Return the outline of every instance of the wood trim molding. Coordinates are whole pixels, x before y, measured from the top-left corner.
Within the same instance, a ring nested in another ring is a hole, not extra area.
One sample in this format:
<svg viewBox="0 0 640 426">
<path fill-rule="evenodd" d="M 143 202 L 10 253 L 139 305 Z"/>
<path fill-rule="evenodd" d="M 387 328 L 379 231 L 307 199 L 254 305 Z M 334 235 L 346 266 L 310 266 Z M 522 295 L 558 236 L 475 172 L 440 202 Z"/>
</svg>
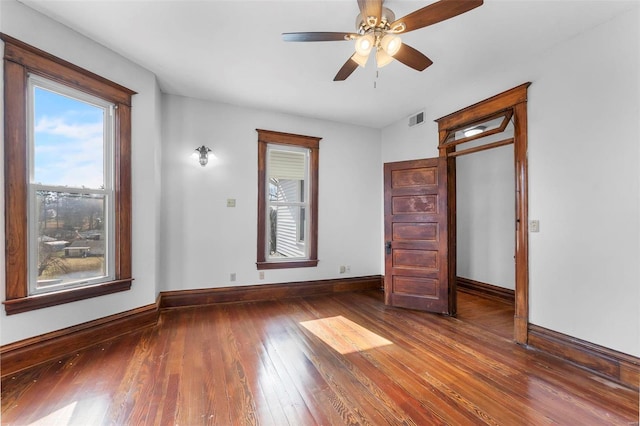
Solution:
<svg viewBox="0 0 640 426">
<path fill-rule="evenodd" d="M 456 155 L 471 153 L 471 150 L 456 152 L 456 146 L 446 142 L 451 131 L 475 124 L 492 117 L 512 117 L 514 122 L 514 152 L 516 212 L 515 237 L 516 244 L 515 263 L 516 271 L 515 296 L 514 338 L 517 343 L 526 345 L 528 337 L 529 305 L 528 212 L 528 206 L 527 111 L 527 90 L 532 83 L 528 82 L 443 117 L 437 119 L 439 136 L 439 156 L 448 158 L 448 190 L 450 226 L 449 237 L 450 265 L 455 268 L 456 245 L 455 208 L 456 188 L 455 184 L 456 174 L 455 161 Z M 449 281 L 455 283 L 455 274 Z"/>
<path fill-rule="evenodd" d="M 27 264 L 28 252 L 25 235 L 27 235 L 27 216 L 28 193 L 27 187 L 24 183 L 27 158 L 27 144 L 22 142 L 27 138 L 27 127 L 23 125 L 11 126 L 6 123 L 27 123 L 27 108 L 24 94 L 27 90 L 25 71 L 23 67 L 11 62 L 4 61 L 4 81 L 14 81 L 16 84 L 4 84 L 4 156 L 5 206 L 4 210 L 5 218 L 5 264 L 6 298 L 22 298 L 28 295 L 26 283 L 28 282 Z M 16 108 L 10 108 L 7 104 L 14 104 Z M 12 210 L 16 214 L 9 214 Z"/>
<path fill-rule="evenodd" d="M 167 309 L 223 303 L 238 303 L 320 295 L 333 293 L 382 289 L 383 277 L 376 275 L 360 277 L 300 282 L 161 292 L 156 303 L 128 311 L 13 343 L 0 347 L 1 378 L 34 366 L 141 329 L 155 326 L 158 322 L 161 309 Z M 640 359 L 560 333 L 530 324 L 529 329 L 529 347 L 567 360 L 594 373 L 632 389 L 638 389 L 640 381 Z M 460 287 L 472 287 L 484 289 L 496 287 L 458 277 Z"/>
<path fill-rule="evenodd" d="M 5 345 L 0 347 L 0 376 L 4 377 L 57 358 L 144 328 L 155 326 L 158 322 L 161 309 L 206 305 L 211 304 L 271 300 L 294 297 L 305 297 L 332 293 L 382 289 L 382 276 L 365 276 L 352 278 L 273 284 L 161 292 L 158 296 L 156 303 L 49 333 Z"/>
<path fill-rule="evenodd" d="M 468 293 L 499 300 L 507 302 L 511 304 L 515 303 L 515 291 L 510 289 L 505 288 L 485 283 L 462 277 L 456 277 L 457 285 L 458 290 Z"/>
<path fill-rule="evenodd" d="M 131 98 L 136 92 L 69 62 L 3 33 L 0 33 L 0 39 L 5 42 L 4 59 L 20 65 L 33 72 L 51 79 L 73 86 L 82 85 L 85 91 L 100 97 L 105 98 L 115 103 L 120 103 L 131 106 Z"/>
<path fill-rule="evenodd" d="M 94 297 L 130 290 L 132 283 L 132 279 L 126 279 L 124 280 L 117 280 L 85 287 L 76 288 L 58 292 L 24 297 L 15 299 L 8 299 L 3 302 L 7 316 L 25 312 L 32 310 L 53 306 Z"/>
<path fill-rule="evenodd" d="M 447 130 L 456 128 L 482 120 L 492 116 L 492 115 L 505 110 L 513 106 L 527 101 L 527 90 L 531 83 L 530 81 L 520 85 L 484 100 L 435 120 L 441 129 Z"/>
<path fill-rule="evenodd" d="M 261 129 L 257 129 L 259 141 L 265 143 L 282 144 L 298 146 L 303 146 L 310 149 L 319 149 L 319 143 L 322 138 L 318 137 L 294 134 L 274 131 Z"/>
<path fill-rule="evenodd" d="M 108 340 L 148 327 L 154 326 L 158 323 L 159 313 L 156 303 L 142 307 L 49 333 L 13 343 L 0 347 L 0 359 L 1 371 L 0 376 L 4 377 L 31 367 Z"/>
<path fill-rule="evenodd" d="M 318 263 L 318 218 L 319 186 L 319 145 L 321 138 L 260 129 L 256 129 L 258 136 L 258 206 L 256 266 L 258 270 L 309 267 L 315 267 Z M 309 227 L 306 243 L 308 247 L 308 259 L 277 262 L 268 260 L 266 251 L 267 225 L 267 201 L 266 197 L 267 181 L 267 149 L 269 144 L 284 145 L 292 145 L 309 149 L 309 178 L 310 182 L 308 195 L 309 209 L 307 216 Z"/>
<path fill-rule="evenodd" d="M 109 80 L 0 32 L 0 38 L 4 43 L 3 65 L 4 69 L 4 116 L 5 220 L 5 259 L 6 291 L 4 304 L 7 315 L 15 314 L 131 289 L 131 170 L 131 99 L 135 92 Z M 114 135 L 115 163 L 113 172 L 115 183 L 114 188 L 115 225 L 113 230 L 116 250 L 114 261 L 116 267 L 113 280 L 92 286 L 80 287 L 38 295 L 29 295 L 28 263 L 29 259 L 27 235 L 29 202 L 28 197 L 28 169 L 27 154 L 29 143 L 27 139 L 27 80 L 32 73 L 111 102 L 116 106 L 114 117 L 116 130 Z"/>
<path fill-rule="evenodd" d="M 197 306 L 222 303 L 253 302 L 257 301 L 276 300 L 295 297 L 306 297 L 333 293 L 381 289 L 384 277 L 376 275 L 362 277 L 285 283 L 230 287 L 184 290 L 161 292 L 160 297 L 160 309 L 164 309 Z"/>
<path fill-rule="evenodd" d="M 489 143 L 475 147 L 466 149 L 459 151 L 451 152 L 447 153 L 447 157 L 456 157 L 486 150 L 511 144 L 515 143 L 513 138 L 508 138 L 506 139 L 491 143 Z"/>
<path fill-rule="evenodd" d="M 640 358 L 626 354 L 573 337 L 535 325 L 529 324 L 529 333 L 528 346 L 533 348 L 564 359 L 576 365 L 631 389 L 640 390 Z"/>
<path fill-rule="evenodd" d="M 265 261 L 263 262 L 256 262 L 257 270 L 278 269 L 294 268 L 315 267 L 320 262 L 316 259 L 314 260 L 286 261 L 272 262 Z"/>
</svg>

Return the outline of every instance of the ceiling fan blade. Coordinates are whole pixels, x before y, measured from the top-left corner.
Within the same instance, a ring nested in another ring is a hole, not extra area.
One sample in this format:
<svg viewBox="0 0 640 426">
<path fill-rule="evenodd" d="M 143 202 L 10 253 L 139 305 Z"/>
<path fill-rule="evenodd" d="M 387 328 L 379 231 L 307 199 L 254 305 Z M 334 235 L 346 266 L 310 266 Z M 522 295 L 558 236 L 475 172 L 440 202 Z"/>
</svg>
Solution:
<svg viewBox="0 0 640 426">
<path fill-rule="evenodd" d="M 343 81 L 347 79 L 359 65 L 350 57 L 341 68 L 335 76 L 333 81 Z"/>
<path fill-rule="evenodd" d="M 382 12 L 382 6 L 383 0 L 358 0 L 358 5 L 360 10 L 362 14 L 363 19 L 366 21 L 367 18 L 372 16 L 376 18 L 376 25 L 379 24 Z"/>
<path fill-rule="evenodd" d="M 393 57 L 402 63 L 416 70 L 421 71 L 425 69 L 433 63 L 430 59 L 423 54 L 417 50 L 408 45 L 403 43 L 397 53 Z"/>
<path fill-rule="evenodd" d="M 393 28 L 404 23 L 405 29 L 401 32 L 408 32 L 434 24 L 448 19 L 469 11 L 483 4 L 483 0 L 442 0 L 417 10 L 391 23 L 390 27 Z"/>
<path fill-rule="evenodd" d="M 343 41 L 351 39 L 353 37 L 357 37 L 358 35 L 354 33 L 334 32 L 295 32 L 291 33 L 283 33 L 282 37 L 284 41 L 299 42 L 306 42 L 329 41 Z"/>
</svg>

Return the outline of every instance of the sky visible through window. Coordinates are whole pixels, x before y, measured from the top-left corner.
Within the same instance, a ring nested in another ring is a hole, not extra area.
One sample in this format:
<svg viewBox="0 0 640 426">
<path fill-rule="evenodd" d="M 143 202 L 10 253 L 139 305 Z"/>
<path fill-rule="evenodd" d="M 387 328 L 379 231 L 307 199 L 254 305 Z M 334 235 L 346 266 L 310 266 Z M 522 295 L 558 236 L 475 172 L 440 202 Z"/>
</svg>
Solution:
<svg viewBox="0 0 640 426">
<path fill-rule="evenodd" d="M 34 87 L 34 182 L 46 185 L 65 186 L 80 188 L 104 188 L 104 109 L 79 100 L 67 97 L 39 87 Z"/>
</svg>

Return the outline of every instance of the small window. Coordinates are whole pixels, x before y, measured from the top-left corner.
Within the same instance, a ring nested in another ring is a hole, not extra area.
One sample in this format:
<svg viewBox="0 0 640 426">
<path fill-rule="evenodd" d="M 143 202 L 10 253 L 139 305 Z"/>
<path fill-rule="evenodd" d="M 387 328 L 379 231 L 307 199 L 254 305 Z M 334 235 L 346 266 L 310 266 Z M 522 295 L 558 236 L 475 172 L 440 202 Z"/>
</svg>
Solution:
<svg viewBox="0 0 640 426">
<path fill-rule="evenodd" d="M 304 196 L 304 188 L 309 182 L 308 174 L 309 154 L 309 149 L 300 147 L 269 144 L 267 148 L 267 178 L 269 183 L 268 214 L 267 236 L 269 243 L 266 255 L 269 261 L 277 261 L 287 259 L 308 259 L 308 248 L 304 240 L 306 221 L 303 220 L 305 211 L 308 207 L 308 200 Z"/>
<path fill-rule="evenodd" d="M 258 269 L 268 269 L 317 266 L 317 200 L 318 158 L 319 138 L 259 130 L 259 144 L 258 245 L 257 263 Z"/>
</svg>

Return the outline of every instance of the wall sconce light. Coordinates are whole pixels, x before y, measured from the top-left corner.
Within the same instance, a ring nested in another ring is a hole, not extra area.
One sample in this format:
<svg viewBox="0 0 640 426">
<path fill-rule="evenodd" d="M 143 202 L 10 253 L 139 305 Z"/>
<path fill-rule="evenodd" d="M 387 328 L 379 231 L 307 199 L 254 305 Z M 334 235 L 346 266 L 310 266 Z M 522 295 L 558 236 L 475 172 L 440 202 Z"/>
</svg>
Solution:
<svg viewBox="0 0 640 426">
<path fill-rule="evenodd" d="M 195 149 L 195 150 L 198 154 L 199 162 L 202 167 L 206 166 L 208 162 L 209 151 L 210 153 L 213 150 L 203 145 L 200 147 Z"/>
</svg>

